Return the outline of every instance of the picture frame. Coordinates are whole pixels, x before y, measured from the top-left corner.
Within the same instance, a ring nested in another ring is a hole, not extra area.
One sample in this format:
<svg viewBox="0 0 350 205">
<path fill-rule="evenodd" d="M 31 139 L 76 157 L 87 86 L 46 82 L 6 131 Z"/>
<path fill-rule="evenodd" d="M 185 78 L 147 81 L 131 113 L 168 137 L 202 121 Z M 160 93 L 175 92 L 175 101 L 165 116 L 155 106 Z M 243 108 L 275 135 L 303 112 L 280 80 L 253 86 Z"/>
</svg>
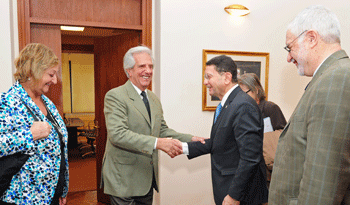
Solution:
<svg viewBox="0 0 350 205">
<path fill-rule="evenodd" d="M 220 101 L 217 97 L 213 97 L 209 95 L 209 90 L 204 84 L 204 78 L 206 66 L 206 62 L 211 59 L 217 56 L 224 55 L 231 57 L 237 65 L 238 72 L 238 76 L 244 73 L 253 73 L 257 74 L 264 89 L 266 96 L 266 101 L 268 94 L 268 85 L 269 63 L 269 53 L 263 52 L 253 52 L 233 51 L 215 50 L 211 50 L 203 49 L 202 87 L 202 111 L 215 111 L 216 108 Z"/>
</svg>

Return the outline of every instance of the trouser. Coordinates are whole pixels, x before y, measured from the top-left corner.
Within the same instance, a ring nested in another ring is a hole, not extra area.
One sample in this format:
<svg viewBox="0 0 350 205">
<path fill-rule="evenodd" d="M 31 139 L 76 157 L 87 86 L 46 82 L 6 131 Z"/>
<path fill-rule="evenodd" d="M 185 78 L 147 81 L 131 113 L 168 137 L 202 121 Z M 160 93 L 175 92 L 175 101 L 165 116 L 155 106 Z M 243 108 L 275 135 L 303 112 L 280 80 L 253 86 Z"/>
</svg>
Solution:
<svg viewBox="0 0 350 205">
<path fill-rule="evenodd" d="M 156 183 L 154 171 L 153 173 L 152 185 L 149 191 L 145 196 L 141 196 L 129 197 L 123 198 L 114 196 L 110 196 L 111 205 L 152 205 L 153 199 L 153 189 L 159 190 Z"/>
<path fill-rule="evenodd" d="M 150 190 L 145 196 L 141 196 L 122 198 L 114 196 L 110 196 L 111 204 L 112 205 L 152 205 L 153 199 L 153 188 L 152 186 Z"/>
</svg>

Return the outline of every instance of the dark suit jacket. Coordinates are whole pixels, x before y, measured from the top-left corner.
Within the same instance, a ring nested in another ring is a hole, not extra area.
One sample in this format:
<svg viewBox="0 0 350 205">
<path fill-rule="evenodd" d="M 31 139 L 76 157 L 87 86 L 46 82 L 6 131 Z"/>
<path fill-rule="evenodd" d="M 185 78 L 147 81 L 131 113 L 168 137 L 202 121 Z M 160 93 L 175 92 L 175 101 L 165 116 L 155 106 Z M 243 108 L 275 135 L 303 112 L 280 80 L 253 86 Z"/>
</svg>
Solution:
<svg viewBox="0 0 350 205">
<path fill-rule="evenodd" d="M 237 200 L 246 202 L 248 204 L 257 204 L 267 202 L 268 192 L 266 181 L 266 173 L 262 151 L 263 145 L 263 122 L 260 110 L 255 101 L 238 87 L 231 92 L 215 124 L 213 125 L 210 139 L 206 140 L 206 145 L 199 142 L 188 142 L 189 152 L 188 158 L 191 159 L 201 155 L 211 153 L 212 179 L 215 204 L 221 204 L 227 193 L 233 198 Z"/>
</svg>

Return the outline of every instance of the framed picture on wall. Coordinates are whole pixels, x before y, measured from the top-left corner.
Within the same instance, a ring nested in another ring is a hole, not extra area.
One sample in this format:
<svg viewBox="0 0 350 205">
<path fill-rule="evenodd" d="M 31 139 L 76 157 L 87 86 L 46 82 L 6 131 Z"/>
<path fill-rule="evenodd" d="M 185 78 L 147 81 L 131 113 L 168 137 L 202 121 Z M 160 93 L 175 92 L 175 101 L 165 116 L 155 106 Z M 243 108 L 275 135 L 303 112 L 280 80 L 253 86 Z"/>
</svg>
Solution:
<svg viewBox="0 0 350 205">
<path fill-rule="evenodd" d="M 231 57 L 237 65 L 238 76 L 247 73 L 254 73 L 258 76 L 266 94 L 266 99 L 268 95 L 268 82 L 269 60 L 269 53 L 257 52 L 248 52 L 234 51 L 212 50 L 205 50 L 204 48 L 203 53 L 202 84 L 204 81 L 204 77 L 206 65 L 206 62 L 212 58 L 217 56 L 224 55 Z M 202 93 L 202 111 L 215 111 L 216 107 L 220 101 L 220 99 L 216 97 L 209 95 L 209 91 L 207 87 L 203 84 Z"/>
</svg>

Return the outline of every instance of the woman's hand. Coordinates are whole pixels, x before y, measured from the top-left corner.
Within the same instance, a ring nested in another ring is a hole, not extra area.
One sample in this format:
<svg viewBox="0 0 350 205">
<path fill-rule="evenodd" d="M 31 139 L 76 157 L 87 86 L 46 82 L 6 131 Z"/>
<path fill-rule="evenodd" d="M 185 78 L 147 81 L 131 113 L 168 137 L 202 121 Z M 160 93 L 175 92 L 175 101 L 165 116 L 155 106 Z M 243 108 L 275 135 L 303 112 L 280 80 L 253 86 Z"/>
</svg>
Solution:
<svg viewBox="0 0 350 205">
<path fill-rule="evenodd" d="M 30 129 L 32 133 L 33 137 L 33 140 L 38 140 L 44 138 L 45 138 L 50 134 L 51 130 L 51 126 L 48 122 L 36 121 L 35 121 Z"/>
<path fill-rule="evenodd" d="M 66 205 L 66 197 L 62 198 L 61 196 L 59 199 L 59 204 L 62 205 Z"/>
</svg>

